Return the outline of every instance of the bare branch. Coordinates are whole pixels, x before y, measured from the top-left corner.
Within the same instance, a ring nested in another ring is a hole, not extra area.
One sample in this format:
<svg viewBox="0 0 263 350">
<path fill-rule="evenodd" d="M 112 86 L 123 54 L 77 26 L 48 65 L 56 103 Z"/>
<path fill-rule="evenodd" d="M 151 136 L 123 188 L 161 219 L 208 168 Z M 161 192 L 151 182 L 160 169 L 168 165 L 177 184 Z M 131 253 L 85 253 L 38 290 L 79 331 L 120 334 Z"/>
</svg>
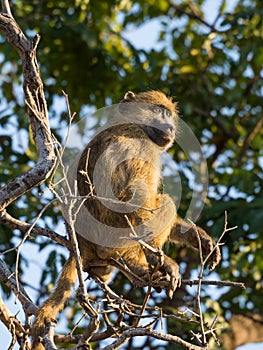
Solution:
<svg viewBox="0 0 263 350">
<path fill-rule="evenodd" d="M 45 349 L 48 350 L 56 350 L 58 349 L 55 344 L 54 341 L 54 329 L 56 325 L 56 322 L 54 321 L 52 321 L 47 323 L 43 337 L 43 340 L 45 345 Z"/>
<path fill-rule="evenodd" d="M 68 214 L 67 212 L 68 217 L 68 221 L 66 224 L 67 230 L 69 234 L 70 239 L 73 253 L 76 261 L 76 266 L 78 275 L 79 283 L 79 290 L 80 294 L 78 295 L 78 299 L 80 303 L 89 316 L 97 318 L 98 314 L 93 308 L 90 303 L 89 300 L 83 276 L 83 269 L 81 256 L 78 243 L 77 236 L 75 229 L 75 222 L 76 216 L 75 211 L 79 209 L 75 207 L 78 199 L 71 198 L 67 206 Z M 83 203 L 79 204 L 82 205 Z"/>
<path fill-rule="evenodd" d="M 5 325 L 8 329 L 10 328 L 10 324 L 13 323 L 15 327 L 15 331 L 16 335 L 18 338 L 22 337 L 25 332 L 25 330 L 21 323 L 13 316 L 12 315 L 4 303 L 0 295 L 0 319 Z"/>
<path fill-rule="evenodd" d="M 8 15 L 9 17 L 13 17 L 11 11 L 10 7 L 9 2 L 8 0 L 3 0 L 1 1 L 2 9 L 2 13 Z"/>
<path fill-rule="evenodd" d="M 180 345 L 186 349 L 193 350 L 204 350 L 209 349 L 205 346 L 200 347 L 196 345 L 194 345 L 181 339 L 180 337 L 168 334 L 164 334 L 150 328 L 130 328 L 130 329 L 123 331 L 122 335 L 115 341 L 110 345 L 105 347 L 104 346 L 104 350 L 114 350 L 119 348 L 128 341 L 131 337 L 138 336 L 150 336 L 157 339 L 167 341 L 171 343 Z"/>
<path fill-rule="evenodd" d="M 30 189 L 40 184 L 47 179 L 51 172 L 56 159 L 53 147 L 53 142 L 49 126 L 47 106 L 44 94 L 43 84 L 41 80 L 36 57 L 36 49 L 40 38 L 38 35 L 31 41 L 28 40 L 16 22 L 13 18 L 2 13 L 0 16 L 0 30 L 5 32 L 8 40 L 17 51 L 22 61 L 24 82 L 23 86 L 24 90 L 26 103 L 28 107 L 28 113 L 35 143 L 38 154 L 38 162 L 33 168 L 1 188 L 0 193 L 0 210 L 2 210 L 9 204 Z M 7 1 L 2 1 L 2 9 L 8 13 L 10 9 Z"/>
<path fill-rule="evenodd" d="M 245 283 L 241 282 L 223 281 L 204 280 L 202 280 L 202 285 L 215 285 L 225 287 L 225 286 L 241 288 L 242 289 L 246 289 Z M 199 281 L 200 280 L 182 280 L 181 283 L 183 285 L 190 285 L 188 286 L 198 285 Z"/>
<path fill-rule="evenodd" d="M 204 270 L 205 266 L 205 262 L 203 258 L 202 244 L 199 232 L 195 224 L 193 222 L 192 224 L 196 233 L 198 241 L 199 251 L 200 260 L 200 264 L 199 277 L 198 275 L 199 280 L 196 298 L 197 307 L 198 311 L 198 314 L 200 322 L 201 333 L 201 337 L 199 337 L 195 336 L 195 339 L 201 344 L 205 344 L 207 343 L 205 331 L 204 327 L 204 323 L 202 310 L 201 303 L 201 290 L 203 275 Z"/>
<path fill-rule="evenodd" d="M 197 8 L 195 5 L 196 4 L 192 1 L 189 1 L 189 6 L 190 10 L 189 12 L 188 8 L 184 8 L 180 5 L 176 5 L 174 2 L 170 1 L 169 3 L 170 7 L 174 8 L 177 11 L 182 14 L 186 15 L 190 18 L 198 21 L 209 28 L 212 32 L 217 32 L 217 30 L 214 26 L 214 25 L 209 23 L 203 19 L 200 13 L 198 13 Z"/>
<path fill-rule="evenodd" d="M 24 309 L 27 314 L 35 314 L 37 310 L 37 308 L 33 303 L 27 294 L 23 287 L 18 288 L 15 278 L 6 265 L 4 261 L 0 259 L 0 280 L 8 286 L 13 292 L 21 303 Z"/>
<path fill-rule="evenodd" d="M 7 225 L 12 229 L 17 229 L 25 233 L 29 231 L 27 230 L 31 230 L 31 233 L 37 235 L 48 237 L 57 243 L 69 249 L 71 247 L 70 243 L 66 237 L 60 235 L 54 231 L 51 230 L 47 228 L 43 228 L 36 225 L 36 226 L 32 227 L 32 225 L 30 224 L 14 218 L 4 210 L 0 213 L 0 222 Z"/>
<path fill-rule="evenodd" d="M 91 317 L 89 325 L 86 328 L 78 344 L 77 348 L 85 349 L 86 346 L 88 350 L 89 349 L 89 345 L 88 344 L 92 337 L 98 330 L 100 323 L 99 318 L 100 317 L 95 315 L 95 317 Z"/>
<path fill-rule="evenodd" d="M 204 264 L 205 265 L 215 250 L 216 248 L 220 246 L 223 238 L 227 232 L 234 230 L 238 227 L 236 226 L 228 228 L 227 226 L 228 226 L 227 216 L 227 212 L 225 210 L 225 218 L 224 225 L 224 229 L 221 235 L 217 241 L 213 249 L 206 257 L 203 262 Z"/>
<path fill-rule="evenodd" d="M 217 340 L 215 333 L 214 324 L 210 327 L 208 331 L 205 331 L 205 327 L 202 309 L 201 304 L 201 289 L 203 282 L 203 275 L 206 264 L 213 253 L 221 244 L 221 242 L 226 232 L 236 229 L 236 227 L 227 228 L 228 223 L 227 218 L 227 212 L 225 212 L 225 217 L 224 228 L 223 232 L 216 243 L 213 248 L 208 255 L 207 255 L 204 260 L 203 255 L 202 246 L 200 234 L 195 224 L 191 222 L 195 230 L 198 241 L 200 261 L 199 278 L 197 283 L 196 283 L 198 287 L 197 291 L 196 300 L 197 305 L 199 322 L 201 330 L 201 334 L 197 333 L 197 334 L 192 331 L 190 332 L 195 340 L 202 345 L 204 345 L 207 343 L 206 336 L 209 333 Z M 246 288 L 242 282 L 241 284 L 235 285 L 242 288 Z"/>
</svg>

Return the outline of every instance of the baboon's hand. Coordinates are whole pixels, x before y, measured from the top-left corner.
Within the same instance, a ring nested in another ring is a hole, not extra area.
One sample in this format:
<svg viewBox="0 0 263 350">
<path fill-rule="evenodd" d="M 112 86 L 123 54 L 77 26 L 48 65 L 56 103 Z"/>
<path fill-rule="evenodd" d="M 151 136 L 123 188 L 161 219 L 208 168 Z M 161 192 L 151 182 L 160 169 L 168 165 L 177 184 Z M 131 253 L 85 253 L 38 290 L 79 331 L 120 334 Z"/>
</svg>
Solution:
<svg viewBox="0 0 263 350">
<path fill-rule="evenodd" d="M 218 246 L 215 246 L 215 244 L 213 244 L 213 248 L 212 250 L 211 257 L 209 257 L 209 269 L 212 270 L 217 266 L 221 259 L 221 254 L 220 250 Z"/>
<path fill-rule="evenodd" d="M 166 256 L 164 256 L 164 262 L 162 268 L 166 273 L 168 278 L 169 284 L 166 288 L 166 292 L 168 297 L 171 299 L 172 299 L 174 292 L 178 286 L 179 288 L 181 284 L 181 276 L 179 272 L 179 265 L 172 259 Z"/>
<path fill-rule="evenodd" d="M 209 270 L 213 270 L 220 261 L 221 259 L 221 255 L 219 247 L 215 243 L 211 237 L 202 229 L 198 227 L 198 232 L 201 243 L 202 255 L 204 259 L 209 256 L 208 260 L 209 262 Z"/>
<path fill-rule="evenodd" d="M 150 271 L 152 268 L 151 275 L 151 282 L 153 286 L 157 292 L 161 292 L 162 288 L 165 288 L 167 294 L 171 299 L 173 296 L 173 294 L 177 287 L 181 286 L 181 277 L 179 271 L 179 266 L 174 260 L 167 256 L 163 253 L 160 255 L 151 252 L 147 252 L 146 256 L 149 266 L 151 266 Z"/>
</svg>

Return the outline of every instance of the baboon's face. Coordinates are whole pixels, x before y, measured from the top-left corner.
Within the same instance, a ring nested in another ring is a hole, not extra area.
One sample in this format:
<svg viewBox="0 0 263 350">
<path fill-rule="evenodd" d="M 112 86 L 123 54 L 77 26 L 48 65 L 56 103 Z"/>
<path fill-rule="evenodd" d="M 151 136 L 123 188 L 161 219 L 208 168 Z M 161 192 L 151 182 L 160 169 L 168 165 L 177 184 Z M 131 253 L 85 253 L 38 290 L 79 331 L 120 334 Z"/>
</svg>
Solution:
<svg viewBox="0 0 263 350">
<path fill-rule="evenodd" d="M 125 121 L 134 123 L 140 126 L 150 139 L 153 142 L 163 150 L 166 150 L 172 146 L 175 138 L 176 128 L 178 117 L 177 104 L 160 91 L 151 91 L 134 94 L 131 90 L 125 94 L 124 98 L 119 105 L 119 110 Z"/>
<path fill-rule="evenodd" d="M 142 128 L 153 142 L 163 149 L 167 149 L 171 147 L 174 141 L 175 137 L 176 125 L 176 121 L 175 117 L 171 111 L 163 106 L 157 105 L 150 105 L 146 107 L 149 109 L 147 115 L 149 123 L 142 125 Z"/>
</svg>

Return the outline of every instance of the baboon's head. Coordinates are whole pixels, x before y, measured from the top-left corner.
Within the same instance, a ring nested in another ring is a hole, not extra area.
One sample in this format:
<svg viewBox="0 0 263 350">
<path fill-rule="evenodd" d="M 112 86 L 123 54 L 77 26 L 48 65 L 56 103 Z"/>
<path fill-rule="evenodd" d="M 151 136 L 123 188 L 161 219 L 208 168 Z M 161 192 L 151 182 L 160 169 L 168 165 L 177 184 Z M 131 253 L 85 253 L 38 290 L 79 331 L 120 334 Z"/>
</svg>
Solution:
<svg viewBox="0 0 263 350">
<path fill-rule="evenodd" d="M 129 90 L 125 95 L 119 106 L 120 113 L 125 116 L 126 121 L 133 122 L 139 125 L 148 136 L 150 140 L 159 146 L 160 148 L 165 150 L 171 147 L 174 141 L 176 132 L 178 116 L 177 103 L 173 102 L 171 98 L 168 97 L 163 93 L 159 91 L 154 91 L 142 92 L 135 94 Z"/>
</svg>

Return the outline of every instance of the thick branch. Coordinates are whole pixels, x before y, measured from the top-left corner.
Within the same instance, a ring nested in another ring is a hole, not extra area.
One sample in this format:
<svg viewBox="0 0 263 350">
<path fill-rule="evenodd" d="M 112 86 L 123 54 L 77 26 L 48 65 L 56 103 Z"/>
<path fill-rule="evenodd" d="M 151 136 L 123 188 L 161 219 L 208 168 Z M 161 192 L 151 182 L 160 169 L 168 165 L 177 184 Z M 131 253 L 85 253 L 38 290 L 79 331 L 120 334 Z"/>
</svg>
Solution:
<svg viewBox="0 0 263 350">
<path fill-rule="evenodd" d="M 57 243 L 69 249 L 71 248 L 71 245 L 67 238 L 60 235 L 54 231 L 47 228 L 43 228 L 38 226 L 37 225 L 32 228 L 31 224 L 22 221 L 15 218 L 14 218 L 10 215 L 4 210 L 3 209 L 2 214 L 0 211 L 0 222 L 7 225 L 12 229 L 17 229 L 25 233 L 30 229 L 32 234 L 46 236 L 44 237 L 48 237 Z"/>
<path fill-rule="evenodd" d="M 31 126 L 36 147 L 38 154 L 38 162 L 34 167 L 8 184 L 2 187 L 0 191 L 0 210 L 4 209 L 6 206 L 30 189 L 38 185 L 47 179 L 54 165 L 56 159 L 53 147 L 53 143 L 49 126 L 46 102 L 44 94 L 43 85 L 41 80 L 36 58 L 36 48 L 40 37 L 36 36 L 33 41 L 29 41 L 25 36 L 14 19 L 6 14 L 0 14 L 0 29 L 6 33 L 7 40 L 11 43 L 18 53 L 22 60 L 24 81 L 23 87 Z M 3 11 L 6 7 L 6 2 L 2 0 L 2 5 Z"/>
</svg>

